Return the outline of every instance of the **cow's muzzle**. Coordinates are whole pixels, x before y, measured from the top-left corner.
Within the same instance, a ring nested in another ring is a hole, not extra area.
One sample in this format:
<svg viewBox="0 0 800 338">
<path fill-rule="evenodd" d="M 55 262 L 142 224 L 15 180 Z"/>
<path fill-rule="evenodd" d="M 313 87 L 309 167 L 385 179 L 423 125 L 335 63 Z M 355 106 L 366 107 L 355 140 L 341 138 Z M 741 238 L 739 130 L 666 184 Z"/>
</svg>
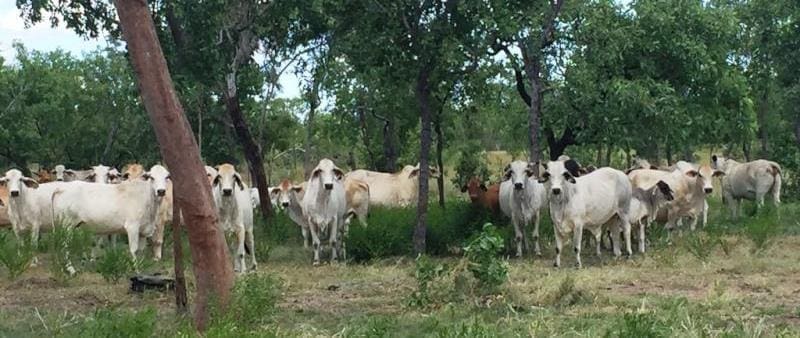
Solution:
<svg viewBox="0 0 800 338">
<path fill-rule="evenodd" d="M 19 191 L 17 190 L 13 190 L 15 191 L 10 191 L 10 196 L 13 197 L 18 197 L 19 195 Z"/>
<path fill-rule="evenodd" d="M 515 183 L 514 185 L 514 189 L 517 190 L 522 190 L 523 188 L 523 184 L 521 183 Z"/>
<path fill-rule="evenodd" d="M 232 189 L 223 189 L 223 195 L 226 196 L 231 196 L 232 194 Z"/>
<path fill-rule="evenodd" d="M 704 192 L 707 194 L 711 194 L 713 192 L 713 188 L 704 188 Z"/>
<path fill-rule="evenodd" d="M 553 195 L 560 195 L 561 191 L 561 189 L 559 188 L 554 188 L 551 190 Z"/>
<path fill-rule="evenodd" d="M 282 207 L 287 208 L 289 206 L 289 202 L 282 202 Z"/>
<path fill-rule="evenodd" d="M 59 178 L 57 179 L 56 180 L 56 181 L 61 182 L 65 181 L 64 180 L 63 178 Z"/>
<path fill-rule="evenodd" d="M 165 196 L 165 190 L 163 189 L 158 189 L 156 192 L 159 197 L 161 197 Z"/>
<path fill-rule="evenodd" d="M 327 183 L 323 185 L 326 190 L 332 190 L 333 188 L 333 184 L 331 183 Z"/>
</svg>

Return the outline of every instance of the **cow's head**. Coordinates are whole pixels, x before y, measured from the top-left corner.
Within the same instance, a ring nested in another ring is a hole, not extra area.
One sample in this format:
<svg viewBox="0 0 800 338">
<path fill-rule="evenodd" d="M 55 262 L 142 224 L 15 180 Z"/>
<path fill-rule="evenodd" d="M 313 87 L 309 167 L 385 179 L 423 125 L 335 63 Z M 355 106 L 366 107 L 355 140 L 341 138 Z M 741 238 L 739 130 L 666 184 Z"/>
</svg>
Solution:
<svg viewBox="0 0 800 338">
<path fill-rule="evenodd" d="M 51 182 L 55 179 L 54 178 L 50 171 L 48 171 L 42 168 L 37 171 L 32 173 L 36 178 L 36 180 L 40 183 L 44 183 Z"/>
<path fill-rule="evenodd" d="M 288 179 L 284 179 L 277 187 L 270 187 L 270 198 L 275 201 L 280 208 L 286 208 L 290 206 L 293 197 L 303 192 L 303 187 L 301 186 L 293 185 Z"/>
<path fill-rule="evenodd" d="M 205 169 L 209 183 L 209 184 L 213 186 L 213 183 L 215 179 L 218 174 L 217 170 L 213 167 L 207 165 L 206 164 Z"/>
<path fill-rule="evenodd" d="M 86 178 L 87 181 L 97 183 L 111 183 L 117 176 L 118 172 L 116 169 L 100 164 L 91 168 L 91 172 Z"/>
<path fill-rule="evenodd" d="M 505 181 L 510 181 L 514 189 L 520 191 L 526 188 L 528 179 L 534 175 L 535 164 L 522 161 L 515 161 L 505 167 L 503 179 Z"/>
<path fill-rule="evenodd" d="M 486 186 L 477 176 L 473 176 L 468 182 L 468 183 L 461 188 L 462 193 L 467 192 L 472 202 L 476 202 L 482 192 L 486 192 L 488 190 Z"/>
<path fill-rule="evenodd" d="M 566 163 L 574 160 L 570 160 L 564 161 L 550 161 L 545 167 L 545 172 L 539 181 L 541 183 L 545 183 L 549 190 L 550 195 L 558 199 L 567 188 L 568 190 L 567 184 L 574 184 L 577 182 L 574 174 L 569 171 L 567 167 L 573 167 L 573 164 L 568 164 Z"/>
<path fill-rule="evenodd" d="M 728 158 L 726 158 L 722 156 L 712 155 L 711 158 L 711 165 L 712 169 L 718 170 L 723 172 L 727 171 L 728 167 Z"/>
<path fill-rule="evenodd" d="M 141 177 L 144 173 L 144 167 L 140 164 L 137 163 L 127 164 L 121 176 L 124 181 L 136 179 Z"/>
<path fill-rule="evenodd" d="M 227 197 L 232 196 L 234 189 L 238 186 L 239 189 L 243 191 L 244 187 L 241 176 L 235 169 L 233 165 L 227 163 L 217 166 L 217 174 L 213 182 L 213 186 L 221 189 L 223 196 Z"/>
<path fill-rule="evenodd" d="M 58 181 L 65 181 L 66 176 L 67 175 L 67 170 L 64 165 L 56 165 L 53 170 L 51 174 L 55 175 L 55 180 Z"/>
<path fill-rule="evenodd" d="M 30 188 L 34 189 L 38 188 L 39 184 L 37 181 L 31 178 L 23 176 L 22 172 L 16 169 L 12 169 L 7 171 L 4 176 L 0 180 L 0 186 L 4 186 L 8 189 L 10 198 L 14 198 L 19 197 L 22 192 L 26 189 L 24 188 Z"/>
<path fill-rule="evenodd" d="M 311 181 L 318 180 L 321 185 L 327 190 L 331 190 L 334 188 L 334 184 L 342 181 L 344 175 L 343 171 L 339 168 L 329 159 L 326 158 L 321 160 L 311 173 Z"/>
<path fill-rule="evenodd" d="M 157 196 L 161 197 L 165 196 L 168 186 L 168 182 L 170 179 L 170 175 L 167 169 L 160 165 L 156 164 L 147 172 L 143 173 L 141 177 L 142 179 L 151 181 L 154 191 Z"/>
<path fill-rule="evenodd" d="M 702 189 L 705 194 L 711 194 L 713 191 L 713 177 L 724 175 L 722 171 L 717 170 L 713 170 L 709 165 L 703 165 L 696 169 L 690 169 L 685 171 L 684 174 L 690 178 L 695 180 L 698 187 Z"/>
<path fill-rule="evenodd" d="M 412 178 L 417 177 L 419 176 L 420 168 L 419 162 L 417 165 L 413 167 L 409 166 L 406 166 L 403 171 L 409 173 L 407 178 Z M 440 174 L 439 170 L 435 167 L 433 166 L 429 166 L 429 178 L 438 178 Z"/>
</svg>

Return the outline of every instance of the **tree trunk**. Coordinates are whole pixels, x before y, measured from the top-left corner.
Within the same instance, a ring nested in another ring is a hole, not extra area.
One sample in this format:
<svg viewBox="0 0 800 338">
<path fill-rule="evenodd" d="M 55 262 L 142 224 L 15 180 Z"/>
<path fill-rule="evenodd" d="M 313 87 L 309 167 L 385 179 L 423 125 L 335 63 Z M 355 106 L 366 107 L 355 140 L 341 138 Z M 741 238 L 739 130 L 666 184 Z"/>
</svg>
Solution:
<svg viewBox="0 0 800 338">
<path fill-rule="evenodd" d="M 531 103 L 529 106 L 528 123 L 529 131 L 529 161 L 533 163 L 539 163 L 541 158 L 540 147 L 540 138 L 539 134 L 541 118 L 541 108 L 542 88 L 540 76 L 541 66 L 538 55 L 539 51 L 534 51 L 529 60 L 525 62 L 525 69 L 531 85 Z M 534 176 L 539 177 L 539 165 L 534 165 Z"/>
<path fill-rule="evenodd" d="M 607 155 L 605 157 L 604 166 L 610 167 L 614 148 L 612 143 L 608 143 L 605 155 Z"/>
<path fill-rule="evenodd" d="M 597 145 L 597 149 L 596 160 L 595 162 L 598 167 L 602 166 L 603 150 L 603 146 L 602 142 L 598 142 Z"/>
<path fill-rule="evenodd" d="M 186 287 L 186 283 L 184 274 L 183 257 L 183 252 L 181 236 L 180 211 L 177 204 L 173 203 L 172 235 L 173 239 L 174 272 L 175 276 L 175 297 L 177 313 L 182 315 L 188 313 L 188 299 Z"/>
<path fill-rule="evenodd" d="M 794 130 L 796 142 L 798 145 L 799 148 L 800 146 L 800 112 L 798 112 L 795 118 L 794 125 Z"/>
<path fill-rule="evenodd" d="M 437 185 L 439 196 L 439 203 L 440 207 L 445 208 L 444 182 L 443 151 L 444 143 L 443 134 L 441 128 L 441 110 L 438 117 L 437 117 L 435 125 L 434 125 L 437 138 L 436 147 L 436 155 L 437 167 L 440 171 L 440 174 L 437 178 Z"/>
<path fill-rule="evenodd" d="M 363 106 L 359 105 L 356 109 L 361 129 L 362 136 L 362 140 L 368 156 L 369 169 L 373 170 L 377 169 L 376 157 L 372 151 L 367 122 L 365 109 Z"/>
<path fill-rule="evenodd" d="M 768 84 L 766 84 L 761 96 L 757 112 L 758 131 L 757 132 L 761 147 L 760 152 L 761 158 L 769 158 L 769 147 L 768 134 L 766 129 L 767 125 L 767 121 L 769 109 L 769 95 Z"/>
<path fill-rule="evenodd" d="M 148 113 L 158 141 L 162 157 L 170 169 L 174 188 L 174 201 L 183 212 L 186 221 L 191 249 L 193 269 L 197 283 L 197 290 L 194 320 L 197 329 L 203 332 L 209 320 L 209 302 L 212 298 L 220 308 L 215 313 L 224 314 L 228 304 L 233 283 L 233 271 L 224 236 L 218 224 L 211 197 L 211 193 L 195 139 L 177 96 L 156 33 L 152 17 L 145 1 L 114 0 L 120 24 L 127 47 L 132 67 L 137 78 L 142 100 Z"/>
<path fill-rule="evenodd" d="M 626 146 L 625 149 L 626 163 L 626 167 L 624 168 L 631 168 L 632 166 L 632 158 L 631 151 L 629 146 Z"/>
<path fill-rule="evenodd" d="M 750 147 L 749 141 L 745 140 L 742 143 L 742 149 L 744 157 L 746 162 L 749 162 L 751 158 Z"/>
<path fill-rule="evenodd" d="M 556 160 L 560 156 L 564 154 L 566 148 L 570 145 L 576 145 L 577 143 L 572 128 L 566 127 L 563 132 L 560 138 L 556 139 L 551 129 L 546 129 L 545 133 L 548 139 L 548 145 L 550 153 L 550 160 Z"/>
<path fill-rule="evenodd" d="M 383 169 L 387 172 L 395 172 L 397 168 L 397 161 L 398 153 L 394 139 L 395 130 L 394 122 L 391 118 L 387 118 L 379 115 L 373 110 L 372 115 L 380 120 L 384 122 L 383 131 L 383 139 L 384 166 Z"/>
<path fill-rule="evenodd" d="M 114 122 L 108 134 L 105 147 L 100 159 L 100 163 L 107 163 L 108 158 L 108 154 L 109 154 L 114 142 L 116 139 L 116 135 L 118 131 L 120 121 L 118 117 Z"/>
<path fill-rule="evenodd" d="M 260 146 L 255 142 L 244 119 L 238 97 L 236 83 L 236 77 L 235 73 L 229 73 L 226 77 L 226 86 L 225 97 L 226 109 L 232 121 L 235 132 L 239 142 L 243 147 L 245 157 L 248 163 L 252 181 L 259 191 L 260 204 L 261 212 L 264 217 L 268 217 L 272 215 L 271 205 Z"/>
<path fill-rule="evenodd" d="M 666 151 L 665 149 L 666 155 L 665 153 L 666 159 L 666 165 L 669 166 L 671 165 L 672 161 L 673 154 L 672 153 L 672 146 L 668 141 L 666 145 Z"/>
<path fill-rule="evenodd" d="M 318 102 L 318 96 L 313 88 L 308 94 L 309 111 L 306 122 L 306 133 L 304 143 L 303 165 L 304 171 L 304 177 L 309 177 L 311 171 L 316 165 L 312 163 L 313 158 L 311 153 L 312 143 L 312 139 L 314 135 L 314 120 Z"/>
<path fill-rule="evenodd" d="M 418 177 L 419 181 L 417 213 L 417 221 L 413 236 L 413 241 L 414 253 L 418 255 L 424 253 L 426 248 L 427 218 L 429 184 L 428 180 L 429 176 L 429 154 L 431 143 L 431 115 L 429 78 L 431 70 L 429 66 L 423 65 L 420 70 L 418 75 L 416 87 L 416 95 L 420 111 L 421 126 L 419 164 L 420 168 Z"/>
</svg>

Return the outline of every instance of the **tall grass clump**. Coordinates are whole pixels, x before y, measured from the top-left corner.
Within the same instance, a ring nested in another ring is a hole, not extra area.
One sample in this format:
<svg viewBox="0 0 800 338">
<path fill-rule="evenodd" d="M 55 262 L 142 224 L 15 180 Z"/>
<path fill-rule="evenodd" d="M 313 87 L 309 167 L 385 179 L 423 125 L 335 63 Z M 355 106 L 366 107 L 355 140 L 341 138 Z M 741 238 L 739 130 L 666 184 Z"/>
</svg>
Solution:
<svg viewBox="0 0 800 338">
<path fill-rule="evenodd" d="M 87 318 L 81 323 L 67 330 L 65 336 L 80 337 L 91 337 L 104 338 L 108 337 L 127 338 L 152 337 L 156 336 L 157 312 L 152 308 L 148 308 L 142 311 L 135 312 L 118 309 L 100 309 L 95 312 L 93 316 Z"/>
<path fill-rule="evenodd" d="M 49 265 L 49 269 L 53 277 L 59 282 L 64 283 L 78 275 L 80 265 L 85 261 L 89 253 L 94 242 L 94 234 L 79 228 L 72 228 L 56 224 L 55 228 L 45 237 L 42 238 L 42 244 L 44 245 L 46 252 L 50 253 L 51 260 Z"/>
<path fill-rule="evenodd" d="M 23 238 L 19 241 L 13 239 L 9 232 L 4 231 L 0 233 L 0 264 L 5 267 L 8 273 L 8 277 L 11 281 L 16 279 L 29 268 L 32 262 L 34 254 L 33 248 L 29 241 Z"/>
<path fill-rule="evenodd" d="M 753 245 L 752 250 L 753 253 L 761 253 L 771 244 L 775 237 L 779 234 L 781 229 L 780 220 L 775 212 L 771 212 L 761 216 L 746 220 L 743 226 L 742 230 L 746 237 L 750 239 Z"/>
<path fill-rule="evenodd" d="M 255 330 L 263 326 L 270 324 L 277 310 L 276 305 L 281 296 L 281 287 L 282 283 L 277 277 L 270 275 L 253 273 L 238 279 L 235 284 L 231 301 L 226 315 L 218 317 L 212 325 L 225 332 L 231 322 L 237 327 L 244 330 L 243 332 Z"/>
<path fill-rule="evenodd" d="M 115 283 L 130 273 L 136 270 L 136 262 L 131 257 L 126 247 L 119 247 L 108 248 L 100 258 L 95 263 L 95 269 L 103 278 L 106 282 Z"/>
</svg>

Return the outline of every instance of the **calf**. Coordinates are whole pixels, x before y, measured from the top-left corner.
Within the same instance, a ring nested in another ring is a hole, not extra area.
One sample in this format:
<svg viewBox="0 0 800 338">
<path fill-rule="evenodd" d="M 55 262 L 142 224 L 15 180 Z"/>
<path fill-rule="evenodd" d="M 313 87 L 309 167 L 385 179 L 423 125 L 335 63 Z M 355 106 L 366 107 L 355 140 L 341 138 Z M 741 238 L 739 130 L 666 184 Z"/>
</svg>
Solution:
<svg viewBox="0 0 800 338">
<path fill-rule="evenodd" d="M 348 173 L 347 177 L 364 181 L 370 187 L 370 204 L 374 204 L 397 207 L 405 207 L 417 202 L 419 183 L 419 165 L 415 166 L 406 165 L 400 172 L 394 173 L 386 173 L 371 171 L 360 169 Z M 438 169 L 430 167 L 430 178 L 438 176 Z"/>
<path fill-rule="evenodd" d="M 345 192 L 347 207 L 347 212 L 345 221 L 345 225 L 349 225 L 353 217 L 357 217 L 362 226 L 367 226 L 367 217 L 369 212 L 370 194 L 370 188 L 368 184 L 361 180 L 353 178 L 345 178 L 344 183 Z M 345 238 L 347 233 L 347 229 L 345 227 L 344 232 Z"/>
<path fill-rule="evenodd" d="M 93 167 L 88 174 L 85 179 L 90 182 L 99 183 L 104 183 L 106 184 L 111 183 L 117 179 L 118 175 L 118 171 L 114 168 L 112 168 L 101 164 Z"/>
<path fill-rule="evenodd" d="M 140 164 L 136 163 L 132 163 L 125 166 L 122 173 L 121 177 L 124 182 L 124 180 L 135 179 L 139 178 L 145 173 L 144 167 Z"/>
<path fill-rule="evenodd" d="M 331 261 L 336 262 L 341 243 L 340 228 L 344 223 L 347 211 L 346 194 L 343 182 L 344 176 L 342 171 L 330 159 L 322 159 L 314 169 L 306 184 L 306 191 L 302 201 L 302 207 L 311 235 L 314 253 L 313 264 L 319 266 L 320 254 L 320 237 L 327 233 L 331 247 Z"/>
<path fill-rule="evenodd" d="M 6 206 L 9 219 L 16 237 L 19 239 L 21 233 L 30 231 L 32 243 L 37 244 L 40 230 L 50 230 L 53 224 L 52 203 L 51 198 L 55 190 L 67 184 L 62 182 L 54 182 L 39 184 L 36 180 L 23 176 L 18 169 L 10 169 L 0 180 L 0 185 L 6 188 L 9 196 Z"/>
<path fill-rule="evenodd" d="M 534 168 L 532 164 L 522 161 L 514 161 L 505 168 L 503 181 L 499 187 L 499 207 L 505 215 L 511 218 L 515 230 L 516 256 L 521 258 L 523 250 L 523 245 L 528 248 L 526 229 L 527 225 L 534 222 L 533 234 L 535 253 L 541 255 L 539 243 L 539 230 L 540 210 L 546 203 L 547 195 L 544 186 L 532 177 Z"/>
<path fill-rule="evenodd" d="M 713 167 L 723 172 L 722 187 L 723 199 L 730 209 L 733 218 L 737 218 L 741 207 L 741 199 L 754 200 L 759 208 L 763 206 L 765 195 L 770 195 L 776 208 L 780 203 L 780 198 L 782 179 L 780 165 L 775 162 L 763 160 L 742 163 L 719 156 L 713 155 L 712 160 Z"/>
<path fill-rule="evenodd" d="M 165 224 L 173 222 L 173 187 L 169 173 L 166 168 L 160 165 L 155 165 L 147 172 L 142 174 L 141 178 L 152 181 L 156 194 L 159 198 L 157 214 L 155 226 L 155 230 L 151 238 L 153 247 L 154 260 L 159 261 L 162 257 L 162 252 Z"/>
<path fill-rule="evenodd" d="M 277 187 L 270 187 L 270 199 L 278 204 L 278 208 L 285 210 L 292 221 L 300 227 L 303 239 L 303 244 L 304 248 L 308 248 L 310 241 L 308 224 L 303 212 L 302 203 L 305 191 L 303 185 L 293 185 L 288 179 L 284 179 Z"/>
<path fill-rule="evenodd" d="M 223 231 L 236 234 L 237 244 L 234 266 L 237 272 L 245 272 L 247 268 L 245 262 L 245 252 L 249 249 L 251 261 L 251 269 L 255 270 L 257 265 L 253 232 L 253 212 L 250 192 L 239 174 L 231 164 L 223 164 L 217 167 L 217 173 L 213 181 L 213 188 L 212 192 L 219 216 L 219 222 Z"/>
<path fill-rule="evenodd" d="M 36 178 L 37 182 L 42 183 L 46 183 L 55 181 L 54 175 L 53 175 L 48 171 L 42 168 L 37 171 L 32 173 Z"/>
<path fill-rule="evenodd" d="M 53 171 L 56 177 L 56 181 L 63 182 L 67 182 L 79 180 L 81 181 L 86 180 L 88 176 L 92 173 L 92 170 L 83 170 L 79 171 L 70 169 L 66 169 L 64 165 L 56 165 Z"/>
<path fill-rule="evenodd" d="M 629 218 L 632 226 L 638 227 L 638 237 L 639 253 L 645 253 L 645 227 L 650 224 L 650 220 L 656 216 L 658 209 L 661 205 L 674 199 L 673 192 L 668 185 L 663 181 L 658 181 L 654 186 L 646 190 L 636 187 L 632 189 L 632 197 L 630 205 Z"/>
<path fill-rule="evenodd" d="M 487 187 L 477 176 L 473 176 L 465 186 L 461 188 L 462 193 L 468 192 L 468 194 L 473 206 L 483 208 L 489 210 L 492 214 L 497 215 L 500 211 L 499 196 L 500 184 L 494 184 Z"/>
<path fill-rule="evenodd" d="M 632 191 L 630 182 L 623 172 L 610 168 L 601 168 L 584 176 L 576 177 L 567 170 L 566 161 L 552 161 L 547 164 L 545 172 L 540 181 L 545 184 L 548 194 L 550 213 L 554 226 L 556 242 L 556 255 L 554 266 L 559 267 L 563 243 L 570 233 L 574 234 L 573 244 L 575 249 L 577 266 L 582 267 L 580 255 L 581 251 L 582 235 L 584 228 L 590 231 L 595 237 L 597 245 L 597 254 L 600 255 L 600 241 L 602 234 L 602 227 L 611 221 L 617 221 L 617 227 L 621 227 L 625 240 L 627 255 L 631 254 L 629 212 Z M 615 255 L 619 256 L 619 247 L 615 245 Z"/>
<path fill-rule="evenodd" d="M 0 185 L 0 228 L 4 228 L 10 226 L 11 226 L 11 222 L 9 218 L 7 209 L 9 196 L 8 195 L 8 189 L 4 185 Z"/>
</svg>

